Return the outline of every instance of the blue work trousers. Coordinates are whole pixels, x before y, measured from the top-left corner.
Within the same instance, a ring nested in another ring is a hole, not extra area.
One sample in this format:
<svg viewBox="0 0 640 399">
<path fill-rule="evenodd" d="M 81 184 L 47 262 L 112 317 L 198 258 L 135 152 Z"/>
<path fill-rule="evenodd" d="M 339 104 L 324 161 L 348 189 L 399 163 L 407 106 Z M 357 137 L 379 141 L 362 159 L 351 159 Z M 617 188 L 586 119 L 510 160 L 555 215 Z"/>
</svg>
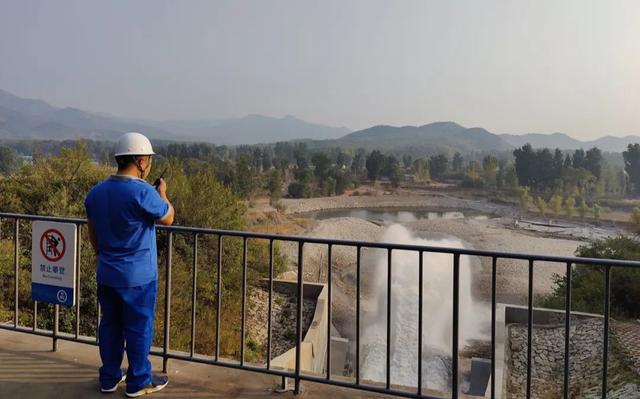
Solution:
<svg viewBox="0 0 640 399">
<path fill-rule="evenodd" d="M 127 389 L 130 393 L 137 391 L 150 383 L 152 376 L 151 372 L 152 368 L 148 357 L 153 336 L 154 317 L 157 289 L 157 280 L 146 285 L 133 287 L 112 287 L 99 284 L 97 293 L 102 312 L 102 316 L 99 326 L 99 349 L 102 362 L 102 366 L 99 371 L 99 379 L 102 387 L 111 387 L 122 378 L 121 364 L 123 359 L 126 344 L 127 359 L 129 365 L 126 378 Z"/>
</svg>

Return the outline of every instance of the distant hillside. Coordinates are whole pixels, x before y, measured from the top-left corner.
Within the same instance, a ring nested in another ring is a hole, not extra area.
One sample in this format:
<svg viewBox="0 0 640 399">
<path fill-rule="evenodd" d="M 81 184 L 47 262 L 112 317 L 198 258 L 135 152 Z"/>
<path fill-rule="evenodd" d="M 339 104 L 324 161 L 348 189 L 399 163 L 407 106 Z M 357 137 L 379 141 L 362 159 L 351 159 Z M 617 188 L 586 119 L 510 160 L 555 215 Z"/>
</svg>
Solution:
<svg viewBox="0 0 640 399">
<path fill-rule="evenodd" d="M 331 127 L 309 123 L 291 116 L 276 118 L 258 115 L 251 115 L 241 118 L 221 120 L 177 121 L 156 121 L 136 120 L 94 113 L 72 108 L 57 108 L 41 100 L 27 99 L 19 97 L 0 89 L 0 138 L 11 139 L 74 139 L 79 137 L 103 140 L 114 140 L 124 132 L 133 131 L 140 131 L 155 139 L 190 141 L 202 141 L 228 145 L 262 143 L 300 139 L 334 139 L 349 133 L 348 129 Z"/>
<path fill-rule="evenodd" d="M 156 125 L 170 132 L 177 133 L 182 137 L 189 137 L 190 139 L 212 141 L 218 144 L 225 144 L 229 145 L 242 144 L 271 143 L 273 142 L 306 139 L 315 139 L 319 140 L 340 138 L 351 131 L 343 127 L 339 128 L 310 123 L 291 116 L 286 116 L 282 118 L 277 118 L 260 115 L 249 115 L 244 117 L 214 121 L 201 120 L 197 121 L 173 121 L 157 122 Z"/>
<path fill-rule="evenodd" d="M 629 144 L 640 143 L 640 136 L 633 136 L 629 135 L 631 136 L 619 137 L 608 136 L 584 143 L 586 144 L 585 148 L 597 147 L 604 151 L 613 152 L 621 152 L 626 150 Z"/>
<path fill-rule="evenodd" d="M 520 147 L 529 142 L 534 148 L 559 148 L 563 150 L 577 149 L 584 145 L 581 141 L 574 139 L 567 135 L 562 133 L 544 134 L 531 133 L 531 134 L 518 135 L 506 134 L 501 134 L 500 137 L 515 147 Z"/>
<path fill-rule="evenodd" d="M 453 122 L 437 122 L 426 125 L 397 127 L 389 126 L 377 126 L 352 133 L 336 141 L 337 144 L 353 147 L 363 147 L 369 149 L 374 148 L 401 153 L 417 154 L 432 154 L 444 152 L 452 153 L 456 151 L 463 153 L 483 151 L 488 152 L 512 150 L 513 146 L 498 136 L 480 128 L 466 128 Z"/>
<path fill-rule="evenodd" d="M 534 133 L 530 134 L 519 135 L 503 134 L 499 136 L 515 147 L 520 147 L 528 142 L 535 148 L 559 148 L 563 150 L 573 150 L 581 148 L 586 149 L 596 147 L 607 152 L 621 152 L 626 150 L 628 143 L 640 143 L 640 136 L 633 136 L 619 137 L 607 136 L 591 141 L 580 141 L 562 133 L 546 134 L 540 134 Z"/>
<path fill-rule="evenodd" d="M 143 131 L 153 138 L 167 137 L 167 133 L 161 129 L 112 117 L 95 114 L 72 108 L 60 108 L 54 107 L 41 100 L 26 99 L 18 97 L 5 91 L 0 90 L 0 138 L 41 139 L 67 139 L 84 138 L 104 140 L 113 140 L 126 131 Z"/>
</svg>

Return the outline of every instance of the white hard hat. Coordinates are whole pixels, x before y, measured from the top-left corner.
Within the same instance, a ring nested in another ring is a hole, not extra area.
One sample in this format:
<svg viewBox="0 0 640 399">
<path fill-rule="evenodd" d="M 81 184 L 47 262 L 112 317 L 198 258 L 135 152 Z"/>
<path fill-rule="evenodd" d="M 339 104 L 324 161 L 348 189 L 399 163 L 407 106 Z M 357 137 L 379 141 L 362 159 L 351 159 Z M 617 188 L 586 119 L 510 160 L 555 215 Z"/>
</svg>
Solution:
<svg viewBox="0 0 640 399">
<path fill-rule="evenodd" d="M 151 143 L 147 137 L 140 133 L 134 132 L 130 132 L 121 136 L 118 140 L 115 151 L 115 156 L 132 155 L 155 155 Z"/>
</svg>

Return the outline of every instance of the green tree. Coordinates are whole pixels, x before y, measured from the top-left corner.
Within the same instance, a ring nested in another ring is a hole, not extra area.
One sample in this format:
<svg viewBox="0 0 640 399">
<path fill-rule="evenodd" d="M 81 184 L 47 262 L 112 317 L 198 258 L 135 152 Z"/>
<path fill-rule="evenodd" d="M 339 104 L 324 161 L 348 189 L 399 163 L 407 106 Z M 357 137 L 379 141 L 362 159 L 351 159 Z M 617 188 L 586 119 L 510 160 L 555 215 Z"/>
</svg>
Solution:
<svg viewBox="0 0 640 399">
<path fill-rule="evenodd" d="M 336 179 L 333 177 L 327 177 L 322 183 L 322 187 L 323 195 L 326 196 L 330 196 L 335 195 L 336 191 Z"/>
<path fill-rule="evenodd" d="M 346 189 L 352 185 L 352 178 L 347 169 L 338 169 L 333 172 L 333 176 L 336 181 L 335 194 L 340 195 L 344 193 Z"/>
<path fill-rule="evenodd" d="M 566 199 L 565 204 L 565 210 L 566 214 L 570 217 L 574 215 L 575 211 L 575 202 L 576 204 L 575 198 L 571 195 Z"/>
<path fill-rule="evenodd" d="M 483 168 L 483 175 L 485 183 L 488 187 L 492 188 L 497 186 L 497 178 L 498 162 L 497 158 L 491 155 L 488 155 L 484 157 L 482 164 Z"/>
<path fill-rule="evenodd" d="M 401 181 L 402 181 L 403 176 L 403 172 L 402 168 L 398 165 L 395 165 L 392 169 L 390 177 L 389 177 L 393 187 L 398 187 L 400 182 Z"/>
<path fill-rule="evenodd" d="M 519 185 L 522 186 L 532 187 L 535 183 L 536 163 L 536 155 L 530 143 L 528 143 L 520 148 L 514 150 L 513 154 L 515 158 L 515 168 Z"/>
<path fill-rule="evenodd" d="M 400 168 L 399 162 L 398 161 L 395 156 L 391 155 L 390 155 L 386 157 L 385 157 L 382 170 L 381 172 L 382 176 L 389 178 L 391 180 L 394 174 L 398 172 L 395 171 Z"/>
<path fill-rule="evenodd" d="M 579 169 L 584 168 L 585 164 L 585 151 L 582 149 L 576 149 L 572 158 L 572 167 L 575 169 Z"/>
<path fill-rule="evenodd" d="M 550 207 L 553 212 L 556 217 L 560 214 L 562 207 L 562 196 L 556 193 L 550 198 L 549 203 Z"/>
<path fill-rule="evenodd" d="M 508 162 L 503 165 L 499 170 L 499 181 L 500 188 L 511 190 L 516 190 L 518 187 L 518 178 L 516 173 L 515 166 L 513 162 Z"/>
<path fill-rule="evenodd" d="M 234 167 L 234 180 L 232 185 L 236 193 L 243 198 L 250 198 L 253 194 L 257 186 L 256 181 L 257 174 L 253 165 L 253 162 L 251 157 L 247 155 L 241 155 L 236 160 Z"/>
<path fill-rule="evenodd" d="M 411 155 L 407 154 L 404 154 L 402 158 L 403 167 L 406 169 L 408 169 L 412 166 L 413 162 L 413 158 Z"/>
<path fill-rule="evenodd" d="M 456 152 L 453 157 L 452 162 L 452 169 L 454 172 L 458 172 L 462 171 L 464 160 L 462 156 L 459 152 Z"/>
<path fill-rule="evenodd" d="M 547 205 L 546 201 L 542 197 L 538 196 L 536 199 L 536 205 L 540 213 L 543 217 L 546 215 Z"/>
<path fill-rule="evenodd" d="M 625 168 L 625 170 L 629 176 L 630 185 L 632 189 L 635 194 L 640 194 L 640 146 L 639 142 L 634 144 L 629 144 L 626 151 L 623 152 L 623 156 Z"/>
<path fill-rule="evenodd" d="M 429 160 L 429 168 L 431 175 L 435 178 L 441 178 L 447 172 L 448 164 L 448 157 L 444 154 L 440 154 L 435 156 L 431 156 Z"/>
<path fill-rule="evenodd" d="M 477 162 L 473 161 L 469 163 L 463 176 L 462 185 L 465 187 L 474 187 L 479 188 L 483 186 L 484 182 L 482 178 L 480 168 Z"/>
<path fill-rule="evenodd" d="M 585 219 L 587 214 L 588 213 L 590 209 L 588 205 L 584 199 L 582 199 L 578 208 L 578 212 L 580 216 L 581 219 Z"/>
<path fill-rule="evenodd" d="M 269 196 L 272 201 L 276 201 L 280 199 L 282 195 L 282 188 L 283 180 L 281 171 L 278 169 L 271 169 L 267 175 L 266 188 L 269 194 Z"/>
<path fill-rule="evenodd" d="M 373 150 L 366 159 L 366 163 L 367 175 L 370 180 L 374 181 L 378 179 L 381 175 L 385 160 L 386 157 L 378 150 Z"/>
<path fill-rule="evenodd" d="M 595 179 L 600 179 L 604 165 L 604 162 L 601 150 L 595 147 L 586 152 L 584 164 L 584 168 L 593 174 L 597 178 Z"/>
<path fill-rule="evenodd" d="M 523 187 L 519 189 L 519 201 L 521 209 L 525 211 L 528 211 L 531 206 L 532 202 L 532 198 L 529 194 L 529 188 L 527 187 Z"/>
<path fill-rule="evenodd" d="M 314 154 L 311 161 L 314 167 L 314 174 L 317 178 L 322 180 L 327 178 L 330 166 L 331 166 L 331 161 L 328 156 L 323 153 L 319 152 Z"/>
<path fill-rule="evenodd" d="M 427 182 L 430 178 L 429 174 L 428 163 L 425 159 L 421 158 L 422 159 L 416 159 L 413 163 L 413 171 L 415 178 L 415 182 Z"/>
<path fill-rule="evenodd" d="M 15 151 L 9 147 L 5 146 L 0 146 L 0 174 L 9 174 L 14 172 L 18 168 L 19 164 L 19 160 Z"/>
</svg>

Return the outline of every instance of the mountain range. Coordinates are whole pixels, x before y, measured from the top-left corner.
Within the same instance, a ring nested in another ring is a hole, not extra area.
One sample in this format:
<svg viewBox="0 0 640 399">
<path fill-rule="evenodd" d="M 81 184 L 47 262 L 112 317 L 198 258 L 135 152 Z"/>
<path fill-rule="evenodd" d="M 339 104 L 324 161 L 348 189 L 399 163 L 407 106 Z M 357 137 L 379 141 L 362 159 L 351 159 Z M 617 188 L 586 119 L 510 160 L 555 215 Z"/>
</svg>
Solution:
<svg viewBox="0 0 640 399">
<path fill-rule="evenodd" d="M 67 107 L 63 108 L 55 107 L 42 100 L 22 98 L 0 89 L 0 139 L 49 139 L 56 140 L 82 138 L 113 141 L 124 132 L 139 131 L 156 140 L 201 141 L 230 145 L 265 143 L 294 140 L 313 140 L 314 145 L 322 147 L 335 145 L 418 154 L 459 151 L 463 153 L 480 151 L 485 152 L 508 151 L 528 143 L 537 148 L 545 147 L 566 150 L 597 147 L 606 152 L 623 152 L 629 143 L 640 142 L 640 136 L 613 137 L 607 136 L 591 141 L 580 141 L 562 133 L 544 134 L 534 133 L 521 135 L 507 134 L 495 134 L 479 127 L 467 128 L 453 122 L 437 122 L 419 126 L 408 126 L 398 127 L 381 125 L 353 132 L 343 127 L 333 127 L 311 123 L 289 116 L 278 118 L 260 115 L 251 115 L 229 119 L 178 120 L 158 121 L 124 118 Z"/>
<path fill-rule="evenodd" d="M 432 154 L 457 151 L 464 153 L 482 151 L 486 152 L 511 150 L 513 146 L 498 136 L 482 128 L 466 128 L 453 122 L 436 122 L 421 126 L 409 126 L 397 127 L 381 125 L 351 133 L 335 141 L 335 144 L 354 148 L 377 149 L 382 149 L 419 156 L 423 154 Z"/>
<path fill-rule="evenodd" d="M 204 141 L 229 145 L 265 143 L 298 139 L 333 139 L 341 137 L 350 132 L 346 127 L 339 128 L 310 123 L 291 116 L 277 118 L 259 115 L 249 115 L 239 118 L 216 120 L 191 120 L 157 121 L 123 118 L 102 114 L 89 112 L 70 107 L 62 108 L 54 107 L 42 100 L 27 99 L 19 97 L 0 89 L 0 139 L 52 139 L 56 140 L 82 138 L 112 141 L 125 132 L 136 131 L 142 132 L 154 139 L 188 141 Z"/>
</svg>

